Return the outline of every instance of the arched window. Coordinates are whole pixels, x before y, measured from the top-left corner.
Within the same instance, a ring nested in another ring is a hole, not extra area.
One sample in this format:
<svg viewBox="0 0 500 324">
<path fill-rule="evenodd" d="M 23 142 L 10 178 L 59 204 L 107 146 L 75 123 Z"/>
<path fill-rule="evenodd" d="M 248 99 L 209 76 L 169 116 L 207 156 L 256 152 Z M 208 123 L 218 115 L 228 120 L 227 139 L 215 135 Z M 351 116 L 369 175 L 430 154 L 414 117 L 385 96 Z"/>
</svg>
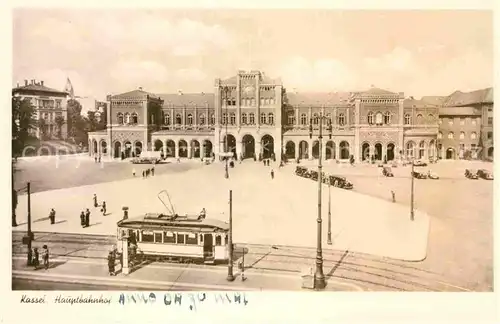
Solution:
<svg viewBox="0 0 500 324">
<path fill-rule="evenodd" d="M 326 119 L 326 125 L 330 125 L 332 122 L 331 114 L 329 113 L 325 115 Z"/>
<path fill-rule="evenodd" d="M 123 113 L 122 115 L 122 113 L 118 113 L 117 116 L 118 124 L 120 124 L 120 125 L 124 123 Z"/>
<path fill-rule="evenodd" d="M 477 138 L 477 134 L 474 132 L 472 132 L 470 136 L 471 139 L 474 140 Z"/>
<path fill-rule="evenodd" d="M 130 115 L 129 113 L 125 113 L 125 122 L 126 124 L 130 124 Z"/>
<path fill-rule="evenodd" d="M 344 126 L 345 124 L 345 117 L 344 113 L 340 113 L 337 118 L 338 118 L 338 125 L 340 126 Z"/>
<path fill-rule="evenodd" d="M 247 115 L 246 113 L 242 113 L 241 116 L 241 123 L 245 125 L 246 123 L 247 125 Z"/>
<path fill-rule="evenodd" d="M 164 117 L 164 124 L 169 125 L 170 123 L 170 116 L 167 112 Z"/>
<path fill-rule="evenodd" d="M 312 120 L 314 125 L 318 125 L 319 123 L 319 118 L 317 113 L 314 113 L 312 119 L 314 120 Z"/>
<path fill-rule="evenodd" d="M 437 136 L 438 139 L 442 139 L 442 135 L 443 136 L 442 132 L 439 132 Z"/>
<path fill-rule="evenodd" d="M 422 124 L 423 120 L 423 116 L 420 114 L 419 113 L 416 117 L 417 121 L 417 124 Z"/>
<path fill-rule="evenodd" d="M 448 139 L 453 139 L 454 137 L 454 133 L 453 132 L 449 132 L 448 135 Z"/>
<path fill-rule="evenodd" d="M 261 113 L 260 118 L 260 123 L 262 124 L 266 124 L 266 115 L 265 113 Z"/>
<path fill-rule="evenodd" d="M 201 114 L 199 117 L 200 125 L 205 125 L 206 121 L 206 118 L 204 114 Z"/>
<path fill-rule="evenodd" d="M 251 106 L 255 106 L 255 102 L 256 102 L 254 97 L 253 99 L 252 97 L 251 102 Z"/>
<path fill-rule="evenodd" d="M 213 125 L 215 124 L 215 114 L 213 113 L 211 114 L 210 115 L 210 124 Z"/>
<path fill-rule="evenodd" d="M 188 114 L 187 119 L 187 124 L 189 125 L 193 125 L 193 116 L 192 114 Z"/>
<path fill-rule="evenodd" d="M 406 155 L 408 158 L 412 158 L 414 155 L 414 143 L 410 141 L 411 142 L 407 142 L 406 147 Z"/>
<path fill-rule="evenodd" d="M 131 118 L 132 116 L 131 120 L 132 124 L 138 124 L 138 117 L 137 113 L 132 113 Z"/>
<path fill-rule="evenodd" d="M 227 114 L 225 113 L 222 114 L 222 119 L 221 123 L 224 125 L 227 124 L 228 118 Z"/>
<path fill-rule="evenodd" d="M 382 125 L 383 123 L 383 116 L 381 112 L 377 112 L 375 115 L 375 124 L 378 125 Z"/>
<path fill-rule="evenodd" d="M 384 114 L 384 124 L 388 125 L 391 124 L 391 113 L 388 111 L 387 110 Z"/>
<path fill-rule="evenodd" d="M 294 125 L 295 123 L 295 113 L 293 112 L 289 112 L 288 115 L 288 125 Z"/>
<path fill-rule="evenodd" d="M 273 113 L 269 113 L 268 116 L 268 124 L 270 125 L 274 125 L 274 117 Z"/>
<path fill-rule="evenodd" d="M 434 122 L 434 115 L 433 114 L 429 114 L 428 116 L 428 120 L 432 122 Z"/>
<path fill-rule="evenodd" d="M 425 142 L 423 141 L 421 141 L 419 145 L 419 153 L 418 158 L 424 158 L 425 152 Z"/>
<path fill-rule="evenodd" d="M 182 123 L 182 121 L 181 114 L 176 114 L 176 116 L 175 121 L 176 125 L 181 125 Z"/>
<path fill-rule="evenodd" d="M 466 138 L 465 137 L 465 133 L 464 132 L 460 132 L 459 138 L 462 139 Z"/>
<path fill-rule="evenodd" d="M 307 125 L 307 115 L 304 113 L 302 113 L 300 117 L 300 124 L 303 125 Z"/>
<path fill-rule="evenodd" d="M 411 118 L 410 114 L 405 114 L 404 117 L 404 124 L 406 125 L 410 125 L 411 123 Z"/>
<path fill-rule="evenodd" d="M 368 122 L 369 125 L 373 125 L 374 123 L 374 113 L 370 111 L 367 116 Z"/>
<path fill-rule="evenodd" d="M 255 117 L 254 113 L 249 113 L 249 123 L 250 125 L 254 125 L 255 123 Z"/>
<path fill-rule="evenodd" d="M 230 113 L 230 123 L 231 125 L 235 125 L 236 123 L 236 117 L 235 113 Z"/>
</svg>

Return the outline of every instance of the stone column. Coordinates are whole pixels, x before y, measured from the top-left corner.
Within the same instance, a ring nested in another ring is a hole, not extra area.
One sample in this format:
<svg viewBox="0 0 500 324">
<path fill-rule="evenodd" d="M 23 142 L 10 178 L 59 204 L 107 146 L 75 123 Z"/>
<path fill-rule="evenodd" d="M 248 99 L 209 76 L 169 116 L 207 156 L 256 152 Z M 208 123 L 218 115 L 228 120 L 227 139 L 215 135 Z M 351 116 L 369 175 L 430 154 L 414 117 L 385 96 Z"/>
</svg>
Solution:
<svg viewBox="0 0 500 324">
<path fill-rule="evenodd" d="M 241 139 L 240 139 L 238 140 L 237 141 L 237 156 L 238 160 L 240 159 L 240 155 L 243 154 L 243 143 Z"/>
<path fill-rule="evenodd" d="M 309 139 L 308 142 L 308 160 L 313 160 L 313 149 L 314 139 Z"/>
<path fill-rule="evenodd" d="M 358 97 L 358 99 L 355 99 L 355 126 L 354 124 L 355 129 L 354 146 L 354 152 L 352 153 L 356 162 L 359 162 L 363 159 L 360 155 L 361 148 L 360 145 L 360 105 L 361 101 Z"/>
<path fill-rule="evenodd" d="M 257 138 L 255 140 L 255 153 L 258 160 L 258 158 L 260 153 L 262 153 L 261 139 Z"/>
<path fill-rule="evenodd" d="M 169 128 L 173 128 L 175 124 L 175 119 L 174 110 L 172 107 L 170 110 L 170 118 L 171 116 L 170 121 Z"/>
<path fill-rule="evenodd" d="M 167 157 L 167 140 L 162 141 L 163 145 L 162 146 L 164 157 Z"/>
<path fill-rule="evenodd" d="M 300 140 L 298 145 L 294 140 L 295 152 L 294 151 L 295 155 L 295 161 L 298 157 L 299 159 L 300 147 Z"/>
<path fill-rule="evenodd" d="M 178 158 L 179 156 L 179 142 L 177 142 L 175 146 L 175 158 Z"/>
<path fill-rule="evenodd" d="M 192 140 L 188 140 L 190 141 L 187 141 L 187 156 L 190 160 L 192 157 Z"/>
<path fill-rule="evenodd" d="M 127 237 L 123 237 L 121 241 L 122 245 L 122 262 L 123 266 L 121 270 L 122 274 L 127 275 L 130 273 L 129 265 L 128 246 L 128 241 Z"/>
<path fill-rule="evenodd" d="M 383 162 L 384 160 L 384 156 L 387 160 L 387 143 L 384 143 L 382 147 L 382 156 L 381 158 Z"/>
<path fill-rule="evenodd" d="M 298 127 L 300 123 L 299 108 L 297 107 L 295 107 L 295 126 Z"/>
<path fill-rule="evenodd" d="M 328 141 L 328 136 L 327 136 L 323 138 L 322 149 L 322 158 L 325 162 L 327 158 L 326 151 L 327 153 L 327 145 L 326 145 Z"/>
<path fill-rule="evenodd" d="M 338 160 L 340 159 L 340 142 L 336 142 L 338 143 L 335 143 L 335 159 Z"/>
<path fill-rule="evenodd" d="M 204 158 L 205 154 L 205 148 L 204 146 L 205 140 L 202 140 L 200 144 L 200 158 Z"/>
</svg>

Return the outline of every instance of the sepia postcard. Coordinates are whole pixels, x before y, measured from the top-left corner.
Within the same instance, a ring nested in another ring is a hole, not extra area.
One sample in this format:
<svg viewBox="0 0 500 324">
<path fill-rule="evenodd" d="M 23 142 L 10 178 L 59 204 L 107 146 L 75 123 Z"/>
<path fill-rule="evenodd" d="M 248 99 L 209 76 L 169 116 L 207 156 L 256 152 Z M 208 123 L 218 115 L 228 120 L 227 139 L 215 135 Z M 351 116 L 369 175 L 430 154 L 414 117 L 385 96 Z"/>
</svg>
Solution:
<svg viewBox="0 0 500 324">
<path fill-rule="evenodd" d="M 10 161 L 11 219 L 11 268 L 8 275 L 14 303 L 27 313 L 33 304 L 72 305 L 91 304 L 99 313 L 99 307 L 145 304 L 175 305 L 184 302 L 191 313 L 207 300 L 229 307 L 251 307 L 261 297 L 270 313 L 270 292 L 316 301 L 345 292 L 352 303 L 375 292 L 468 293 L 494 293 L 493 223 L 494 151 L 494 43 L 492 10 L 328 9 L 148 8 L 20 8 L 12 9 L 11 123 Z M 396 294 L 393 300 L 405 299 L 408 294 Z M 293 305 L 279 311 L 293 314 Z"/>
</svg>

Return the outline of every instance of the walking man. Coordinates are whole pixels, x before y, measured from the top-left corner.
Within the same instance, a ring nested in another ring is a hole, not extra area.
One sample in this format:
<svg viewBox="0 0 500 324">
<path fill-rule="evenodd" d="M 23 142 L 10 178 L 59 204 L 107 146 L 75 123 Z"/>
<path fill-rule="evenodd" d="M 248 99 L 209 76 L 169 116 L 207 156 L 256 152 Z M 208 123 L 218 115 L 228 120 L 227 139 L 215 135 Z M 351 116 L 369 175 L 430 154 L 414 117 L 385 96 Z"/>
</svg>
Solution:
<svg viewBox="0 0 500 324">
<path fill-rule="evenodd" d="M 395 192 L 393 191 L 391 191 L 392 198 L 392 202 L 395 203 L 396 201 L 395 196 Z"/>
<path fill-rule="evenodd" d="M 142 173 L 143 178 L 145 178 L 145 170 L 143 170 Z"/>
<path fill-rule="evenodd" d="M 154 164 L 153 167 L 151 169 L 151 175 L 154 176 L 154 172 L 155 168 L 154 170 Z"/>
<path fill-rule="evenodd" d="M 97 198 L 96 194 L 94 194 L 93 199 L 93 203 L 95 208 L 99 207 L 98 206 Z"/>
<path fill-rule="evenodd" d="M 43 245 L 43 249 L 42 254 L 45 271 L 46 270 L 49 268 L 49 251 L 47 245 Z"/>
<path fill-rule="evenodd" d="M 271 178 L 274 179 L 274 171 L 272 168 L 270 174 L 271 174 Z"/>
<path fill-rule="evenodd" d="M 85 219 L 85 215 L 84 211 L 81 211 L 80 218 L 80 220 L 82 228 L 84 228 L 86 223 Z"/>
<path fill-rule="evenodd" d="M 106 214 L 106 205 L 105 201 L 103 201 L 101 210 L 103 214 L 104 217 Z"/>
<path fill-rule="evenodd" d="M 115 275 L 115 257 L 113 253 L 113 251 L 110 251 L 108 255 L 108 269 L 110 277 Z"/>
<path fill-rule="evenodd" d="M 101 155 L 99 155 L 98 157 L 98 161 L 100 164 L 101 160 Z"/>
<path fill-rule="evenodd" d="M 32 264 L 33 265 L 35 270 L 37 270 L 40 263 L 39 260 L 39 253 L 38 248 L 35 247 L 33 251 L 33 255 Z"/>
<path fill-rule="evenodd" d="M 89 227 L 90 225 L 90 214 L 91 214 L 88 208 L 86 209 L 85 218 L 85 227 Z"/>
<path fill-rule="evenodd" d="M 51 225 L 54 224 L 55 224 L 55 219 L 56 213 L 54 209 L 55 208 L 52 208 L 49 214 L 49 217 Z"/>
</svg>

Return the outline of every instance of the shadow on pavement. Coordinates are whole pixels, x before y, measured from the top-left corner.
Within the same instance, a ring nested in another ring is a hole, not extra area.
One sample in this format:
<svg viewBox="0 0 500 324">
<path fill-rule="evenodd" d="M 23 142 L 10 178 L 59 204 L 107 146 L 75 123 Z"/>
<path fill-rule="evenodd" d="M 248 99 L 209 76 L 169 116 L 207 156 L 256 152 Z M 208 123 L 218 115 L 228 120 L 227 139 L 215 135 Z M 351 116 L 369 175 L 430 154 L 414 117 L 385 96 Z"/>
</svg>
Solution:
<svg viewBox="0 0 500 324">
<path fill-rule="evenodd" d="M 33 223 L 40 222 L 44 221 L 49 220 L 49 217 L 42 217 L 44 218 L 40 218 L 33 221 Z"/>
<path fill-rule="evenodd" d="M 67 222 L 67 220 L 61 220 L 56 222 L 53 224 L 58 224 Z"/>
<path fill-rule="evenodd" d="M 347 249 L 335 265 L 329 272 L 326 276 L 327 279 L 330 279 L 338 268 L 342 263 L 345 258 L 346 258 L 349 253 L 349 252 Z"/>
</svg>

